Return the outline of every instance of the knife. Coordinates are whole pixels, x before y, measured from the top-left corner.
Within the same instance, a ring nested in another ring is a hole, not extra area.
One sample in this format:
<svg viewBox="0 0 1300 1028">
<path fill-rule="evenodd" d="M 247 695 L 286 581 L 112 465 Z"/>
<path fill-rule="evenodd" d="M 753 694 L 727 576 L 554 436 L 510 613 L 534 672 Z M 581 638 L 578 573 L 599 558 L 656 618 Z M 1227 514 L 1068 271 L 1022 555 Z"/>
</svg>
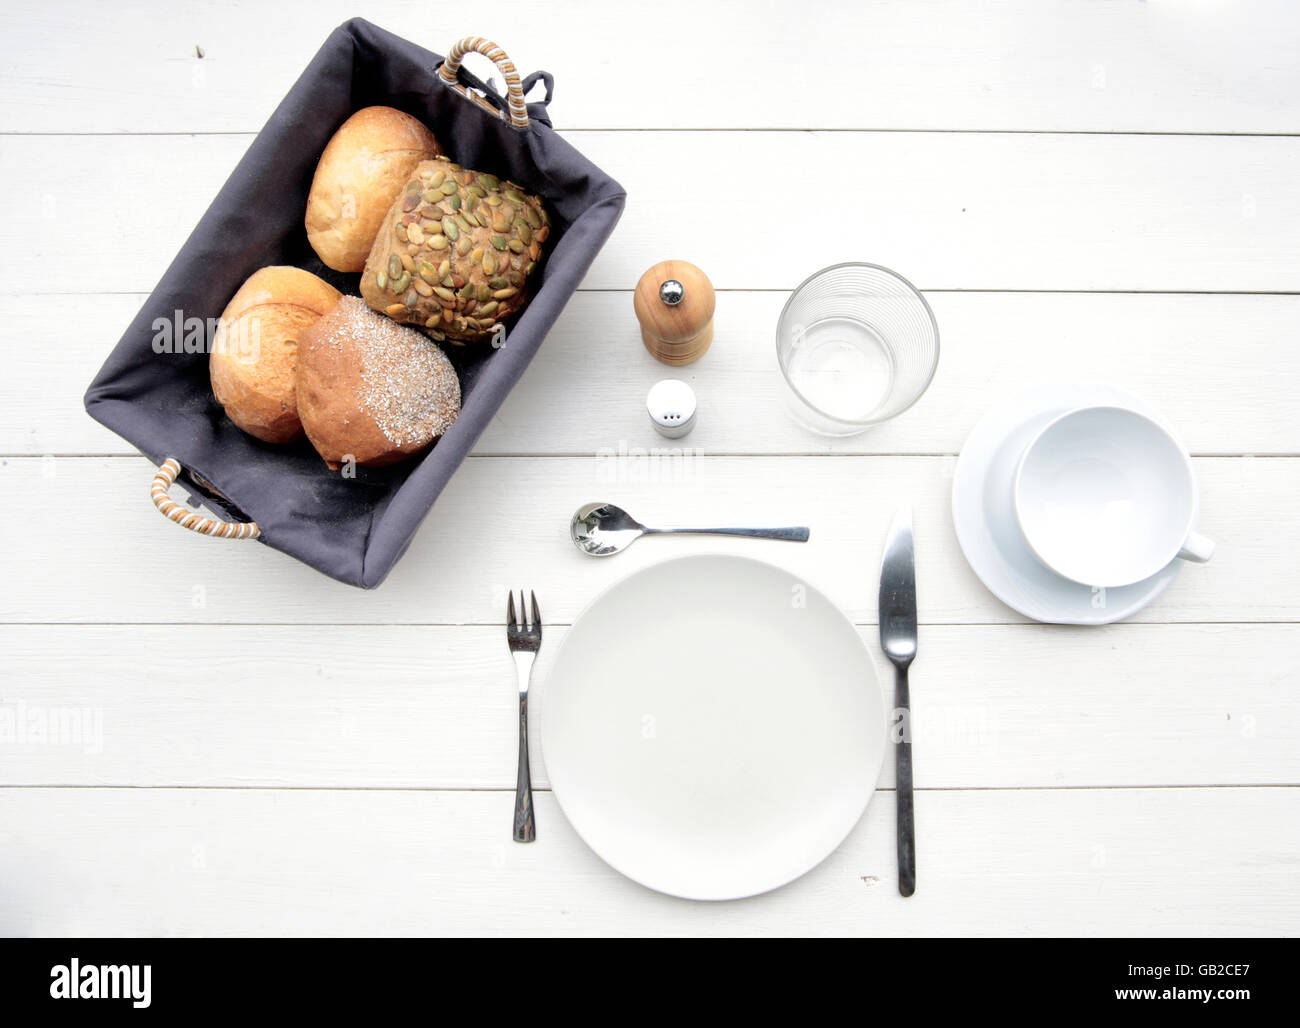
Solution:
<svg viewBox="0 0 1300 1028">
<path fill-rule="evenodd" d="M 882 649 L 895 668 L 895 708 L 897 717 L 896 768 L 898 885 L 901 896 L 912 896 L 916 887 L 912 762 L 908 671 L 917 651 L 917 616 L 913 535 L 911 506 L 904 506 L 897 512 L 887 537 L 882 560 L 879 595 L 879 626 Z"/>
</svg>

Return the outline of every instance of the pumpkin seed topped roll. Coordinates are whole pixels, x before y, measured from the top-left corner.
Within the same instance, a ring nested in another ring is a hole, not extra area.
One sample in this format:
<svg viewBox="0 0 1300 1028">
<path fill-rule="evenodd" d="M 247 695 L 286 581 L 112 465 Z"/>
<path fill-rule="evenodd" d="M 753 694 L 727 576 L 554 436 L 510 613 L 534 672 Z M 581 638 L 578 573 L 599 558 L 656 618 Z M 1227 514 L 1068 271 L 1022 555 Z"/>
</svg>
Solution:
<svg viewBox="0 0 1300 1028">
<path fill-rule="evenodd" d="M 489 340 L 502 321 L 521 310 L 527 302 L 527 281 L 540 260 L 552 224 L 541 200 L 514 184 L 487 173 L 471 171 L 442 157 L 420 163 L 383 223 L 371 249 L 361 280 L 361 295 L 369 306 L 399 322 L 421 328 L 435 339 L 461 343 Z"/>
</svg>

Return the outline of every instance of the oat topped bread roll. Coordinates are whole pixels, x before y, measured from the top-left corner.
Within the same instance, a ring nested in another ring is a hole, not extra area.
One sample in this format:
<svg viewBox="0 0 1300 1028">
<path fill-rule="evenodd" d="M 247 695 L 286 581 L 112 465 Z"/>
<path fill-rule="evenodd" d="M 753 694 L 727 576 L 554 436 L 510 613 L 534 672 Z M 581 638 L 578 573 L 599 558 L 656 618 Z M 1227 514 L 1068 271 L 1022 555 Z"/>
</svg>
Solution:
<svg viewBox="0 0 1300 1028">
<path fill-rule="evenodd" d="M 338 303 L 341 294 L 322 279 L 295 267 L 269 266 L 252 274 L 231 299 L 219 322 L 210 357 L 210 377 L 214 394 L 232 421 L 244 431 L 260 439 L 275 443 L 289 442 L 302 434 L 296 403 L 296 381 L 299 335 Z"/>
<path fill-rule="evenodd" d="M 417 119 L 391 107 L 377 106 L 361 109 L 347 119 L 330 140 L 319 161 L 308 198 L 305 221 L 309 241 L 319 257 L 328 267 L 345 272 L 360 272 L 383 219 L 417 165 L 443 152 L 433 134 Z"/>
<path fill-rule="evenodd" d="M 371 307 L 400 322 L 424 328 L 434 339 L 474 343 L 491 339 L 497 325 L 523 308 L 527 300 L 527 281 L 540 259 L 552 225 L 541 200 L 511 182 L 463 168 L 444 157 L 420 163 L 378 231 L 361 279 L 361 295 Z"/>
<path fill-rule="evenodd" d="M 330 467 L 337 469 L 347 462 L 375 466 L 391 464 L 416 455 L 445 433 L 459 413 L 461 396 L 456 370 L 438 345 L 424 335 L 372 311 L 357 297 L 344 296 L 333 310 L 302 335 L 297 383 L 297 405 L 308 438 Z"/>
</svg>

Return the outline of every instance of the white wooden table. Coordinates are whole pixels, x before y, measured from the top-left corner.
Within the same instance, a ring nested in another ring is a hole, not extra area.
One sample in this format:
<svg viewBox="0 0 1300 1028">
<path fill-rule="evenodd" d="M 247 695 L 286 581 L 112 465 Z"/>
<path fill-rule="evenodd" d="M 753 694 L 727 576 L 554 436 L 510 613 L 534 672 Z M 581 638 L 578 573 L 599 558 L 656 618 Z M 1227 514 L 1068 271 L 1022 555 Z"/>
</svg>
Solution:
<svg viewBox="0 0 1300 1028">
<path fill-rule="evenodd" d="M 1284 934 L 1300 929 L 1300 416 L 1300 404 L 1300 11 L 1290 3 L 800 3 L 797 25 L 785 5 L 685 0 L 636 5 L 500 0 L 488 7 L 448 3 L 98 4 L 62 1 L 0 13 L 0 317 L 6 373 L 0 379 L 0 931 L 7 933 L 403 933 Z M 263 547 L 201 539 L 164 522 L 147 501 L 148 463 L 82 412 L 82 391 L 257 130 L 332 27 L 356 13 L 441 51 L 470 32 L 496 38 L 523 68 L 555 73 L 555 124 L 630 191 L 626 215 L 536 360 L 382 589 L 362 594 Z M 810 545 L 761 552 L 825 589 L 874 641 L 876 573 L 885 526 L 900 500 L 916 503 L 922 634 L 913 680 L 920 886 L 910 901 L 895 893 L 893 768 L 863 820 L 835 856 L 800 881 L 756 900 L 716 905 L 674 901 L 624 880 L 579 842 L 554 803 L 535 752 L 539 840 L 512 844 L 515 688 L 502 628 L 507 588 L 536 587 L 549 617 L 540 684 L 574 614 L 610 582 L 665 556 L 703 549 L 756 553 L 745 541 L 647 541 L 614 562 L 586 561 L 565 540 L 567 515 L 592 498 L 616 499 L 643 517 L 814 524 Z M 1127 623 L 1092 631 L 1030 624 L 986 593 L 959 553 L 947 503 L 955 456 L 978 417 L 1004 393 L 1047 378 L 1096 377 L 1138 392 L 1182 429 L 1201 477 L 1204 530 L 1220 542 L 1213 564 L 1187 568 L 1161 599 Z M 778 413 L 771 353 L 774 320 L 788 290 L 811 270 L 844 258 L 896 267 L 927 292 L 945 345 L 938 376 L 922 403 L 887 427 L 846 441 L 813 438 Z M 646 387 L 666 373 L 640 348 L 629 292 L 645 266 L 669 255 L 695 260 L 719 287 L 716 340 L 707 358 L 683 371 L 703 404 L 689 461 L 636 457 L 658 444 L 640 408 Z M 513 533 L 466 546 L 483 505 L 517 511 Z"/>
</svg>

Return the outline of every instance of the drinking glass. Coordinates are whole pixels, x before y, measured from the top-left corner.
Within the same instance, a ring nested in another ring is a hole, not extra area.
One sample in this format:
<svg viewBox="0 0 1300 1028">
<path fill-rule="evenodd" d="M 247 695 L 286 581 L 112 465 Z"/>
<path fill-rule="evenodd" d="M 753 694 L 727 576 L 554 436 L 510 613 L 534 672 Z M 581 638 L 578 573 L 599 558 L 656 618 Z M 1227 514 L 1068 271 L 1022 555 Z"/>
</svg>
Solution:
<svg viewBox="0 0 1300 1028">
<path fill-rule="evenodd" d="M 795 289 L 780 315 L 776 336 L 776 350 L 788 404 L 796 420 L 817 433 L 836 436 L 854 435 L 904 412 L 918 400 L 934 377 L 939 355 L 938 326 L 927 302 L 911 283 L 886 267 L 853 262 L 834 265 L 815 273 Z"/>
</svg>

